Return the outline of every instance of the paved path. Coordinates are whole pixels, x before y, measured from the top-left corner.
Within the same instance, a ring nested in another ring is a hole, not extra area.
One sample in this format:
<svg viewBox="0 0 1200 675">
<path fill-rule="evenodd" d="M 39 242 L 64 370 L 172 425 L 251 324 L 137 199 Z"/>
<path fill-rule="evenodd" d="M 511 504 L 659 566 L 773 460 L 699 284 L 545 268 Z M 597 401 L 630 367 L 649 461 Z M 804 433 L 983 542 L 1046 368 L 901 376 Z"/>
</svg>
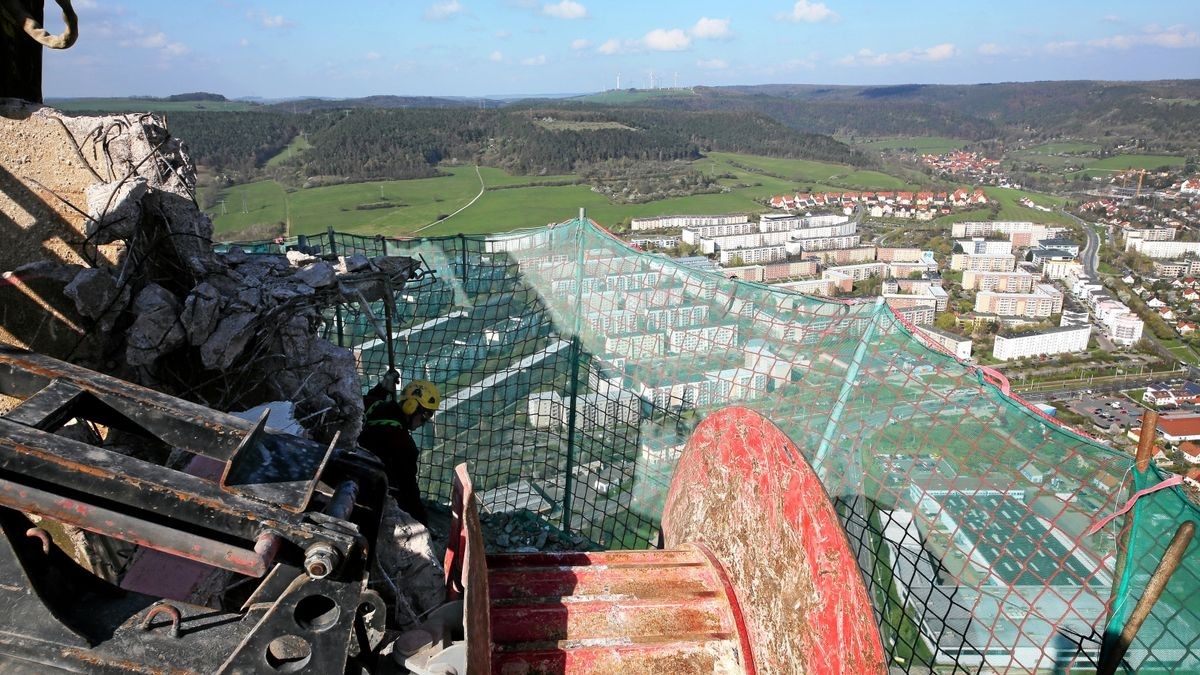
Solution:
<svg viewBox="0 0 1200 675">
<path fill-rule="evenodd" d="M 441 219 L 433 222 L 420 228 L 413 230 L 411 234 L 416 234 L 440 224 L 444 223 L 471 206 L 485 193 L 486 187 L 481 175 L 478 164 L 474 168 L 480 183 L 480 190 L 476 196 L 468 203 L 452 213 Z"/>
</svg>

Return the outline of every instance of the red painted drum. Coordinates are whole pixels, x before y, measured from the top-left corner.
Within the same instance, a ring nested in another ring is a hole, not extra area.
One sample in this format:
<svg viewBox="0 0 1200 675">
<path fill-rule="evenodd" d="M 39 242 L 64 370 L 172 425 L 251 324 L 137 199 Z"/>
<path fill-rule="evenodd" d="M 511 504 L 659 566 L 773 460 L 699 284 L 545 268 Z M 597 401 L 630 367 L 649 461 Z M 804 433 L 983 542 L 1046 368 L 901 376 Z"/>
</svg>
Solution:
<svg viewBox="0 0 1200 675">
<path fill-rule="evenodd" d="M 791 440 L 769 420 L 749 409 L 733 406 L 705 418 L 690 438 L 677 465 L 664 511 L 663 528 L 666 547 L 675 549 L 695 546 L 713 560 L 732 588 L 735 618 L 750 655 L 747 671 L 763 674 L 796 674 L 883 673 L 886 660 L 873 610 L 856 561 L 838 517 L 818 477 Z"/>
</svg>

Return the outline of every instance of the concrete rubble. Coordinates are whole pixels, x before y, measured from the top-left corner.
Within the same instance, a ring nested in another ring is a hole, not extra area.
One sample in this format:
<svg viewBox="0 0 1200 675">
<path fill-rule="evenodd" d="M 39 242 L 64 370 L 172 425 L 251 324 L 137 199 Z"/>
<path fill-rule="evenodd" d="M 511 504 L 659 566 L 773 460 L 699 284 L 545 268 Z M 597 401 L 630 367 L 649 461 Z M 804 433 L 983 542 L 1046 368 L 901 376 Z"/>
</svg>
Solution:
<svg viewBox="0 0 1200 675">
<path fill-rule="evenodd" d="M 354 354 L 320 336 L 330 312 L 338 305 L 381 297 L 386 283 L 398 289 L 415 273 L 418 263 L 410 258 L 360 255 L 319 257 L 291 250 L 278 255 L 251 254 L 235 245 L 222 254 L 213 251 L 212 224 L 191 197 L 196 175 L 184 144 L 170 136 L 162 119 L 153 115 L 68 116 L 50 108 L 0 99 L 0 223 L 12 223 L 12 248 L 0 252 L 0 270 L 7 270 L 0 284 L 0 342 L 26 347 L 220 410 L 238 410 L 269 402 L 286 402 L 307 436 L 329 443 L 336 435 L 344 446 L 354 442 L 362 425 L 361 385 Z M 397 599 L 396 618 L 406 624 L 443 601 L 444 581 L 426 529 L 401 512 L 390 499 L 377 549 L 385 583 Z"/>
<path fill-rule="evenodd" d="M 576 551 L 587 548 L 587 541 L 583 536 L 566 534 L 527 511 L 515 511 L 510 513 L 483 514 L 481 521 L 485 542 L 485 549 L 489 551 L 512 553 L 527 553 L 549 551 Z"/>
<path fill-rule="evenodd" d="M 0 338 L 219 409 L 245 408 L 266 401 L 288 400 L 295 404 L 296 416 L 314 438 L 327 441 L 339 432 L 343 441 L 356 438 L 361 426 L 360 386 L 353 354 L 319 337 L 327 310 L 339 304 L 380 297 L 385 277 L 399 288 L 417 266 L 410 258 L 352 256 L 324 259 L 295 251 L 276 256 L 252 255 L 235 246 L 223 254 L 212 251 L 212 224 L 191 198 L 196 174 L 184 144 L 171 137 L 161 118 L 153 115 L 68 116 L 49 108 L 7 101 L 5 129 L 20 144 L 0 146 L 0 161 L 16 180 L 29 180 L 28 190 L 4 190 L 27 199 L 0 203 L 7 216 L 47 210 L 76 232 L 51 238 L 74 244 L 74 250 L 48 257 L 34 247 L 27 261 L 6 257 L 14 279 L 41 286 L 5 305 L 27 304 L 25 315 L 44 322 L 47 315 L 57 316 L 67 331 L 30 331 L 29 336 L 3 334 Z M 48 170 L 44 165 L 58 162 L 70 170 Z M 63 339 L 54 344 L 45 338 L 51 332 Z M 54 305 L 55 291 L 67 302 Z"/>
</svg>

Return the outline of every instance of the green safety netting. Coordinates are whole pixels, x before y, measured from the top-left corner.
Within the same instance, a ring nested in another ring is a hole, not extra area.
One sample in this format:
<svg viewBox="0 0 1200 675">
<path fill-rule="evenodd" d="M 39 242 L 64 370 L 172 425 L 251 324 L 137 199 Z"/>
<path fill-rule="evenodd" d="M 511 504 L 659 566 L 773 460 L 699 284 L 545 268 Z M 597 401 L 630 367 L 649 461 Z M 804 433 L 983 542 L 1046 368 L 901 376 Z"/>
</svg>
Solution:
<svg viewBox="0 0 1200 675">
<path fill-rule="evenodd" d="M 807 455 L 835 502 L 867 584 L 893 670 L 1087 672 L 1097 667 L 1106 637 L 1121 633 L 1178 527 L 1200 513 L 1177 486 L 1140 497 L 1132 511 L 1089 536 L 1089 525 L 1124 505 L 1131 494 L 1165 479 L 1155 467 L 1137 473 L 1130 457 L 1062 427 L 1003 392 L 1006 385 L 922 342 L 880 302 L 837 303 L 734 279 L 629 248 L 585 218 L 551 227 L 485 237 L 394 239 L 336 234 L 290 239 L 284 244 L 323 254 L 405 255 L 419 258 L 435 273 L 398 290 L 391 320 L 395 364 L 403 379 L 430 379 L 443 387 L 444 408 L 422 432 L 422 478 L 427 497 L 448 501 L 453 466 L 467 460 L 486 512 L 529 514 L 600 549 L 651 547 L 676 458 L 693 427 L 708 413 L 734 402 L 754 408 L 778 424 Z M 1200 544 L 1193 542 L 1133 641 L 1120 668 L 1142 672 L 1200 672 Z M 387 344 L 378 327 L 382 309 L 347 305 L 329 314 L 327 337 L 355 352 L 367 388 L 389 368 Z"/>
</svg>

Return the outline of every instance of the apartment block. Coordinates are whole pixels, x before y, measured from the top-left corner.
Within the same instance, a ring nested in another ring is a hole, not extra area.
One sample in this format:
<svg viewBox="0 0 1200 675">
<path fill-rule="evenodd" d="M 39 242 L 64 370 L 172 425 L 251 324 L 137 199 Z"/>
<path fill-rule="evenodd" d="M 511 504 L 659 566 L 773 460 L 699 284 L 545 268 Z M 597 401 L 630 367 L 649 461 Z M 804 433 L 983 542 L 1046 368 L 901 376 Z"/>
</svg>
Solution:
<svg viewBox="0 0 1200 675">
<path fill-rule="evenodd" d="M 1016 265 L 1016 258 L 1013 254 L 1001 255 L 977 255 L 962 253 L 963 254 L 952 254 L 950 270 L 993 272 L 1010 272 L 1014 270 Z"/>
<path fill-rule="evenodd" d="M 697 228 L 735 226 L 749 223 L 749 217 L 745 214 L 735 214 L 733 215 L 673 215 L 643 218 L 634 218 L 631 222 L 631 230 L 638 231 L 683 228 Z"/>
<path fill-rule="evenodd" d="M 971 357 L 972 349 L 972 341 L 969 337 L 965 337 L 944 331 L 931 326 L 918 326 L 918 333 L 932 343 L 942 348 L 960 360 L 966 360 Z"/>
<path fill-rule="evenodd" d="M 971 290 L 1010 293 L 1026 293 L 1031 292 L 1034 282 L 1034 276 L 1026 271 L 1003 272 L 984 272 L 969 270 L 963 272 L 962 284 L 963 290 Z"/>
<path fill-rule="evenodd" d="M 1056 328 L 1034 333 L 1011 336 L 996 335 L 993 353 L 993 357 L 999 360 L 1009 360 L 1037 356 L 1086 351 L 1091 327 L 1075 327 Z"/>
<path fill-rule="evenodd" d="M 1062 311 L 1063 294 L 1052 286 L 1039 285 L 1030 293 L 999 293 L 987 291 L 976 294 L 975 312 L 988 313 L 1004 316 L 1015 316 L 1043 318 Z"/>
</svg>

